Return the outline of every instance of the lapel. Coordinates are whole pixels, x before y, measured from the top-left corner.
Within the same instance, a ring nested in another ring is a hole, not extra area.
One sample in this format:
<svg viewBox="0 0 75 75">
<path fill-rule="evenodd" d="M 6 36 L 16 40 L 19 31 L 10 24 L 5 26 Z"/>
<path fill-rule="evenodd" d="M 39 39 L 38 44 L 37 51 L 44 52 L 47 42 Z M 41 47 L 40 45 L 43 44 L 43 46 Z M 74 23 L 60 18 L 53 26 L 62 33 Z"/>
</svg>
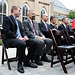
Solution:
<svg viewBox="0 0 75 75">
<path fill-rule="evenodd" d="M 63 23 L 62 25 L 63 29 L 66 30 L 68 30 L 64 27 Z"/>
<path fill-rule="evenodd" d="M 28 18 L 27 20 L 32 31 L 34 32 L 33 27 L 33 26 Z"/>
<path fill-rule="evenodd" d="M 51 27 L 51 28 L 55 28 L 55 26 L 51 24 L 50 23 Z"/>
<path fill-rule="evenodd" d="M 36 22 L 34 21 L 33 21 L 36 29 L 38 29 L 38 26 Z"/>
<path fill-rule="evenodd" d="M 16 25 L 16 23 L 14 17 L 11 15 L 10 17 L 13 23 Z"/>
<path fill-rule="evenodd" d="M 45 24 L 42 22 L 44 21 L 41 22 L 44 28 L 45 29 L 46 29 Z M 47 23 L 46 22 L 46 24 L 47 24 Z M 48 28 L 48 25 L 47 26 Z"/>
</svg>

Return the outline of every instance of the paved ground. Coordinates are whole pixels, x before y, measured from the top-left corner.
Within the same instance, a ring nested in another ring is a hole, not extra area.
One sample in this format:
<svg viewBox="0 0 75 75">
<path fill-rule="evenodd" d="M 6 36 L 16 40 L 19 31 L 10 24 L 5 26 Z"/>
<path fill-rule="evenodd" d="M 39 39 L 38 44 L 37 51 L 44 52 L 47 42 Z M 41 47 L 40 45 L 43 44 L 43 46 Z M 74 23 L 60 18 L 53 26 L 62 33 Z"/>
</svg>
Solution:
<svg viewBox="0 0 75 75">
<path fill-rule="evenodd" d="M 4 66 L 1 64 L 1 57 L 2 53 L 1 55 L 2 51 L 2 47 L 0 45 L 0 75 L 66 75 L 63 71 L 61 66 L 60 63 L 59 63 L 53 66 L 55 67 L 52 68 L 50 67 L 51 63 L 43 62 L 44 65 L 42 66 L 37 66 L 39 67 L 35 69 L 27 67 L 24 67 L 25 73 L 22 74 L 17 71 L 17 62 L 12 62 L 10 63 L 11 67 L 12 70 L 10 70 L 12 71 L 8 70 L 7 64 L 5 61 Z M 68 73 L 67 75 L 75 75 L 75 65 L 73 63 L 66 65 L 66 66 Z M 15 56 L 15 49 L 11 50 L 11 49 L 7 51 L 9 51 L 8 54 L 9 52 L 9 57 Z M 49 58 L 51 57 L 49 56 L 48 56 Z M 56 57 L 55 58 L 56 60 Z"/>
</svg>

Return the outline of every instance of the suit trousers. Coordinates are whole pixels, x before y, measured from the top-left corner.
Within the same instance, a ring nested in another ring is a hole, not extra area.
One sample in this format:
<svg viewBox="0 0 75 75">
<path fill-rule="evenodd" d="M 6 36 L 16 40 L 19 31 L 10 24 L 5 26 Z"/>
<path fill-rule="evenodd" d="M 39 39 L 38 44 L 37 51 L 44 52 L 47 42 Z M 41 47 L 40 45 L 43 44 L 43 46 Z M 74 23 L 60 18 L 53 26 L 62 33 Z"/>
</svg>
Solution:
<svg viewBox="0 0 75 75">
<path fill-rule="evenodd" d="M 34 59 L 37 45 L 31 40 L 29 40 L 25 42 L 16 38 L 13 39 L 8 39 L 9 43 L 10 43 L 10 47 L 14 47 L 17 48 L 18 61 L 21 62 L 26 62 L 26 58 L 27 60 Z M 25 48 L 28 47 L 28 55 L 26 57 L 25 52 Z M 6 41 L 7 41 L 7 40 L 6 39 Z M 7 42 L 7 44 L 8 44 L 8 43 Z"/>
<path fill-rule="evenodd" d="M 36 48 L 37 50 L 36 55 L 41 56 L 43 56 L 43 53 L 49 54 L 51 52 L 51 48 L 53 44 L 52 40 L 48 38 L 46 38 L 46 40 L 39 39 L 37 38 L 33 38 L 32 40 L 37 43 L 37 47 Z"/>
</svg>

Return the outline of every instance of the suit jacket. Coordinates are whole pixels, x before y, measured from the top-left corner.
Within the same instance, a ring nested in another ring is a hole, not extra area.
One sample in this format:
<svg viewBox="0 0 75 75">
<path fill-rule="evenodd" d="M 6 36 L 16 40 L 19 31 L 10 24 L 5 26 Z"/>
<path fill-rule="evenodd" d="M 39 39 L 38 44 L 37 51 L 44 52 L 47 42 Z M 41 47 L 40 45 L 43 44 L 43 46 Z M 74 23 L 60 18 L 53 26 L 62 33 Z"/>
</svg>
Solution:
<svg viewBox="0 0 75 75">
<path fill-rule="evenodd" d="M 24 31 L 29 38 L 35 38 L 36 34 L 35 36 L 35 32 L 33 26 L 30 21 L 29 19 L 25 20 L 23 23 L 23 27 Z M 36 29 L 39 36 L 44 36 L 40 30 L 39 27 L 38 23 L 35 21 L 33 21 Z"/>
<path fill-rule="evenodd" d="M 10 40 L 15 38 L 19 35 L 16 34 L 17 30 L 17 26 L 13 16 L 11 14 L 10 16 L 6 16 L 3 21 L 3 26 L 2 24 L 3 28 L 3 41 L 6 47 L 9 47 L 10 43 L 8 40 L 10 39 Z M 26 36 L 22 28 L 22 25 L 20 21 L 18 20 L 17 19 L 19 27 L 21 35 L 22 35 L 22 37 Z"/>
<path fill-rule="evenodd" d="M 44 37 L 50 38 L 49 32 L 46 28 L 44 23 L 43 22 L 42 20 L 39 24 L 38 22 L 41 32 L 46 36 Z M 46 23 L 47 25 L 48 30 L 49 29 L 49 25 Z"/>
<path fill-rule="evenodd" d="M 58 28 L 54 25 L 50 24 L 49 27 L 49 29 L 56 29 Z"/>
<path fill-rule="evenodd" d="M 63 24 L 61 24 L 60 26 L 59 24 L 58 30 L 69 30 L 65 28 Z"/>
</svg>

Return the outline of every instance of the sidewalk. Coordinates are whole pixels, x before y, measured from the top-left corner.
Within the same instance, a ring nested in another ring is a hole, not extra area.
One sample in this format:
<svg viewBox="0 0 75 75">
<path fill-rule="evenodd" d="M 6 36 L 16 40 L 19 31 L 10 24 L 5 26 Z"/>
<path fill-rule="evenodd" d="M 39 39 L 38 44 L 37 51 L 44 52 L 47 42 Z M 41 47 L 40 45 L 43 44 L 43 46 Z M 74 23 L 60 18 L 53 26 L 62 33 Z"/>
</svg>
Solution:
<svg viewBox="0 0 75 75">
<path fill-rule="evenodd" d="M 42 66 L 38 66 L 38 68 L 34 69 L 35 68 L 24 67 L 25 73 L 22 74 L 17 71 L 17 62 L 10 62 L 11 68 L 13 70 L 8 70 L 7 63 L 7 62 L 4 63 L 4 67 L 1 63 L 2 49 L 1 45 L 0 48 L 0 75 L 66 75 L 63 71 L 61 66 L 60 63 L 59 63 L 55 65 L 51 68 L 50 65 L 51 67 L 51 63 L 43 62 L 44 65 Z M 74 63 L 71 63 L 67 65 L 66 66 L 68 73 L 67 75 L 75 75 L 75 67 Z M 11 50 L 12 49 L 8 50 L 9 54 L 10 54 L 9 57 L 11 57 L 15 56 L 16 53 L 14 52 L 16 52 L 15 49 Z M 47 57 L 52 58 L 50 56 Z M 55 58 L 56 60 L 56 57 Z"/>
</svg>

